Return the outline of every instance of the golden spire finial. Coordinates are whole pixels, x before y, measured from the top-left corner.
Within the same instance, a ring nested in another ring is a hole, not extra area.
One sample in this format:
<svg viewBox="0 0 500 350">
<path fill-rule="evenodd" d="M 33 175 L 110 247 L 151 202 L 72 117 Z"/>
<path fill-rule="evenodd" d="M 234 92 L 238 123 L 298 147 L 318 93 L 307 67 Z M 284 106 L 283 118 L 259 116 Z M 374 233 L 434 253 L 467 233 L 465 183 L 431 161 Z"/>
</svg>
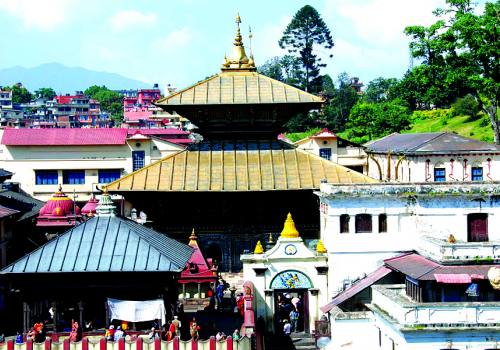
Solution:
<svg viewBox="0 0 500 350">
<path fill-rule="evenodd" d="M 327 251 L 321 239 L 320 239 L 317 244 L 316 248 L 316 252 L 320 254 L 324 254 L 328 252 Z"/>
<path fill-rule="evenodd" d="M 191 246 L 196 245 L 197 247 L 197 237 L 195 233 L 195 229 L 193 227 L 192 232 L 189 238 L 190 240 L 188 244 L 189 245 Z"/>
<path fill-rule="evenodd" d="M 261 244 L 260 240 L 259 240 L 256 245 L 254 252 L 254 254 L 263 254 L 264 252 L 262 244 Z"/>
<path fill-rule="evenodd" d="M 62 185 L 60 184 L 58 184 L 58 188 L 57 192 L 60 193 L 62 193 Z"/>
<path fill-rule="evenodd" d="M 228 57 L 225 57 L 222 66 L 223 71 L 229 70 L 250 71 L 256 71 L 255 65 L 253 59 L 249 59 L 246 54 L 240 30 L 240 23 L 242 22 L 239 13 L 236 17 L 236 21 L 237 27 L 232 54 Z"/>
<path fill-rule="evenodd" d="M 285 221 L 283 229 L 280 235 L 281 238 L 299 238 L 299 233 L 292 218 L 291 213 L 288 213 L 287 217 Z"/>
</svg>

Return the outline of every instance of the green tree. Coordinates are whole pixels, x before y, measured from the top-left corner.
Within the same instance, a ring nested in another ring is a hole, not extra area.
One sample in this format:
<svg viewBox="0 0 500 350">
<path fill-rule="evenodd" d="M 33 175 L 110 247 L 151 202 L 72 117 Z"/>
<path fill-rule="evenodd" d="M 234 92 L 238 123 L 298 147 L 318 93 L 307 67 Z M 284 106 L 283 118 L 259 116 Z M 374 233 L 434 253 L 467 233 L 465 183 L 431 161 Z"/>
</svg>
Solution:
<svg viewBox="0 0 500 350">
<path fill-rule="evenodd" d="M 330 51 L 334 45 L 329 29 L 317 11 L 312 6 L 306 5 L 297 12 L 285 30 L 282 37 L 279 41 L 280 47 L 288 50 L 288 52 L 297 56 L 300 60 L 303 73 L 303 81 L 300 87 L 307 91 L 312 92 L 318 92 L 321 88 L 320 68 L 326 67 L 326 63 L 321 63 L 321 58 L 316 55 L 314 49 L 315 44 Z"/>
<path fill-rule="evenodd" d="M 286 55 L 282 57 L 277 56 L 270 59 L 258 68 L 258 72 L 269 77 L 286 83 L 293 86 L 300 87 L 303 76 L 301 69 L 301 65 L 299 59 L 290 55 Z"/>
<path fill-rule="evenodd" d="M 33 96 L 32 95 L 25 87 L 19 84 L 14 84 L 9 90 L 13 91 L 12 92 L 12 101 L 14 104 L 27 103 L 31 102 Z"/>
<path fill-rule="evenodd" d="M 326 91 L 327 102 L 322 111 L 323 126 L 335 131 L 339 132 L 344 130 L 351 110 L 358 100 L 359 96 L 353 88 L 348 74 L 344 72 L 337 77 L 337 86 L 332 90 Z M 328 88 L 328 80 L 325 78 L 325 88 Z"/>
<path fill-rule="evenodd" d="M 112 119 L 118 124 L 123 120 L 123 96 L 115 91 L 110 90 L 105 86 L 97 86 L 95 85 L 90 87 L 85 90 L 84 94 L 100 102 L 101 110 L 110 114 Z"/>
<path fill-rule="evenodd" d="M 399 132 L 408 128 L 410 124 L 410 112 L 408 108 L 400 103 L 402 101 L 395 100 L 384 102 L 374 103 L 361 100 L 352 108 L 347 125 L 347 135 L 353 141 L 361 143 L 377 138 L 382 137 L 394 132 Z"/>
<path fill-rule="evenodd" d="M 394 87 L 398 84 L 398 80 L 395 78 L 386 78 L 380 77 L 373 80 L 368 83 L 367 88 L 363 97 L 367 102 L 380 102 L 394 99 L 393 92 Z"/>
<path fill-rule="evenodd" d="M 457 97 L 465 96 L 468 92 L 475 98 L 481 108 L 488 116 L 494 132 L 495 143 L 500 144 L 500 122 L 497 111 L 500 88 L 500 45 L 499 34 L 500 0 L 493 3 L 487 2 L 481 15 L 475 14 L 471 0 L 447 0 L 447 8 L 435 10 L 435 15 L 441 19 L 429 27 L 417 26 L 407 27 L 404 32 L 412 38 L 410 45 L 413 56 L 423 60 L 422 64 L 427 70 L 428 83 L 437 91 L 444 90 L 439 86 L 450 87 L 455 91 Z"/>
<path fill-rule="evenodd" d="M 34 92 L 36 97 L 41 98 L 48 100 L 52 100 L 56 95 L 55 91 L 51 88 L 49 88 L 43 87 L 45 88 L 40 88 Z"/>
</svg>

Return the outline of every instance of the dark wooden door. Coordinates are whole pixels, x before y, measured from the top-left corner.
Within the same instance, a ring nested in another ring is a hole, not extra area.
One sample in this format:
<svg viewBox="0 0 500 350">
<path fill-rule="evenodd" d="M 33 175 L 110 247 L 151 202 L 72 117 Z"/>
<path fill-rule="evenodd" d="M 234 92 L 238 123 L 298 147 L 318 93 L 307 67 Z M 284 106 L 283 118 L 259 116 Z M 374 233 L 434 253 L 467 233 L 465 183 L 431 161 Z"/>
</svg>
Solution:
<svg viewBox="0 0 500 350">
<path fill-rule="evenodd" d="M 487 226 L 488 218 L 488 214 L 481 214 L 478 213 L 474 214 L 468 214 L 468 242 L 484 242 L 488 241 L 488 224 Z"/>
</svg>

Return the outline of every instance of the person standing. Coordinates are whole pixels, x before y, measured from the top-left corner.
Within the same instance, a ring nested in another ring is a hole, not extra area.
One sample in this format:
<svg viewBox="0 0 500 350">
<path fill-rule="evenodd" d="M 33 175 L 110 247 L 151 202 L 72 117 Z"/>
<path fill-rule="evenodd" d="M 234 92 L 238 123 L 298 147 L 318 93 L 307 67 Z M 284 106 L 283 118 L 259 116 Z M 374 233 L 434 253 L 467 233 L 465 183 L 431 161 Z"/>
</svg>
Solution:
<svg viewBox="0 0 500 350">
<path fill-rule="evenodd" d="M 178 316 L 174 316 L 174 320 L 172 322 L 175 328 L 175 335 L 180 336 L 180 329 L 182 325 L 181 326 L 181 322 L 178 318 Z"/>
<path fill-rule="evenodd" d="M 190 335 L 193 340 L 197 340 L 199 336 L 199 331 L 200 327 L 197 323 L 195 318 L 194 316 L 192 320 L 190 323 Z"/>
<path fill-rule="evenodd" d="M 299 312 L 298 313 L 297 309 L 293 309 L 290 313 L 289 315 L 291 323 L 291 331 L 293 332 L 297 332 L 298 330 L 298 326 Z"/>
</svg>

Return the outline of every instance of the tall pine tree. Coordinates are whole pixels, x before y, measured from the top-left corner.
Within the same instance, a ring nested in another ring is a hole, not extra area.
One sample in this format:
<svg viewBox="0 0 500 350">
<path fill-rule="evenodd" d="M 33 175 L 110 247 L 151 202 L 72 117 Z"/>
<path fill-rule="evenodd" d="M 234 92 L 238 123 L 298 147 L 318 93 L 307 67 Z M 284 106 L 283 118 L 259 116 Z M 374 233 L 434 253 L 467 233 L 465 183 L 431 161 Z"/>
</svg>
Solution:
<svg viewBox="0 0 500 350">
<path fill-rule="evenodd" d="M 312 6 L 306 5 L 296 13 L 284 32 L 282 37 L 279 41 L 280 48 L 287 49 L 290 54 L 297 54 L 302 64 L 303 72 L 303 81 L 302 86 L 306 91 L 313 92 L 319 92 L 322 86 L 320 72 L 320 68 L 326 67 L 326 63 L 321 63 L 321 58 L 314 53 L 314 46 L 315 44 L 328 50 L 332 49 L 334 45 L 329 29 L 317 11 Z"/>
</svg>

